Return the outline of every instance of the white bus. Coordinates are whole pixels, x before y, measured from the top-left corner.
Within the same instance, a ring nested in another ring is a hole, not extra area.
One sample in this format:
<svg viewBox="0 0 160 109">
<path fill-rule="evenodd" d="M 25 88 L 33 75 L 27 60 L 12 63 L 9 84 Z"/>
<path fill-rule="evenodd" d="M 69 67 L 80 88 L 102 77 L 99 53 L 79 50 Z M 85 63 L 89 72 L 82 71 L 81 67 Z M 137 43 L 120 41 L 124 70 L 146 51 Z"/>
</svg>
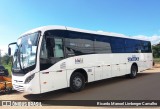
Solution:
<svg viewBox="0 0 160 109">
<path fill-rule="evenodd" d="M 117 34 L 113 33 L 103 32 L 97 32 L 85 30 L 62 26 L 46 26 L 44 27 L 36 28 L 21 35 L 17 42 L 9 44 L 9 48 L 8 51 L 10 56 L 11 50 L 10 45 L 16 44 L 16 49 L 13 55 L 12 78 L 13 88 L 18 91 L 22 92 L 26 92 L 34 94 L 38 94 L 60 89 L 70 87 L 71 91 L 76 92 L 82 90 L 85 86 L 86 83 L 119 76 L 126 75 L 131 78 L 135 78 L 138 72 L 151 68 L 153 63 L 151 44 L 149 41 L 135 39 L 127 37 L 122 37 Z"/>
</svg>

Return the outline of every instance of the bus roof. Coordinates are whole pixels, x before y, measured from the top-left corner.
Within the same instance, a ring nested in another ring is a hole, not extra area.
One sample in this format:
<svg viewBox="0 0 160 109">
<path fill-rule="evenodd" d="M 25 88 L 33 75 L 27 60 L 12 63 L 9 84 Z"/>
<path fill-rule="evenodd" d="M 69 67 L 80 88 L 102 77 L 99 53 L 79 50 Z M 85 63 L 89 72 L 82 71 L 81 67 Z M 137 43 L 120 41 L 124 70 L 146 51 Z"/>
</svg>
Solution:
<svg viewBox="0 0 160 109">
<path fill-rule="evenodd" d="M 127 36 L 126 36 L 122 34 L 111 32 L 96 31 L 87 30 L 76 28 L 64 26 L 55 25 L 52 25 L 48 26 L 44 26 L 33 29 L 26 32 L 21 35 L 22 36 L 26 34 L 34 33 L 35 32 L 40 31 L 44 32 L 44 31 L 57 29 L 62 30 L 67 30 L 79 32 L 87 33 L 92 34 L 103 35 L 115 37 L 119 37 L 123 38 L 134 39 L 139 40 L 150 41 L 148 40 L 135 38 Z"/>
</svg>

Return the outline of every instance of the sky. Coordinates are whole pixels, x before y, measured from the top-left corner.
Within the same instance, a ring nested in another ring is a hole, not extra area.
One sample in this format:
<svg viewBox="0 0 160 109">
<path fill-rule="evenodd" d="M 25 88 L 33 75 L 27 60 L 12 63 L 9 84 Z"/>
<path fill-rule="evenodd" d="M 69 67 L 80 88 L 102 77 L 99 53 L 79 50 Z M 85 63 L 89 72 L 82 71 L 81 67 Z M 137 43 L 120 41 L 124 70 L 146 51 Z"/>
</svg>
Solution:
<svg viewBox="0 0 160 109">
<path fill-rule="evenodd" d="M 23 33 L 31 29 L 36 28 L 41 26 L 52 25 L 60 25 L 78 28 L 83 29 L 98 31 L 102 31 L 119 33 L 131 37 L 150 40 L 153 44 L 160 43 L 160 0 L 0 0 L 0 48 L 2 51 L 2 55 L 7 52 L 7 47 L 9 43 L 17 41 L 18 37 Z"/>
</svg>

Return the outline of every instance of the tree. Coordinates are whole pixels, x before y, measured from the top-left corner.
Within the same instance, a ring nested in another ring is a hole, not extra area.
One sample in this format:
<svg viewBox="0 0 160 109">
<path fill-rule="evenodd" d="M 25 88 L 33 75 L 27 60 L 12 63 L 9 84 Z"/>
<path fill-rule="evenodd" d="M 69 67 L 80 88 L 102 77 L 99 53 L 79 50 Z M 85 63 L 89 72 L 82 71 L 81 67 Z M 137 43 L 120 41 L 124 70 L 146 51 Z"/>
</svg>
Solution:
<svg viewBox="0 0 160 109">
<path fill-rule="evenodd" d="M 2 64 L 11 64 L 12 62 L 11 58 L 12 59 L 8 54 L 5 54 L 2 58 Z"/>
<path fill-rule="evenodd" d="M 160 45 L 154 45 L 156 46 L 152 46 L 153 53 L 153 57 L 156 58 L 160 58 Z"/>
</svg>

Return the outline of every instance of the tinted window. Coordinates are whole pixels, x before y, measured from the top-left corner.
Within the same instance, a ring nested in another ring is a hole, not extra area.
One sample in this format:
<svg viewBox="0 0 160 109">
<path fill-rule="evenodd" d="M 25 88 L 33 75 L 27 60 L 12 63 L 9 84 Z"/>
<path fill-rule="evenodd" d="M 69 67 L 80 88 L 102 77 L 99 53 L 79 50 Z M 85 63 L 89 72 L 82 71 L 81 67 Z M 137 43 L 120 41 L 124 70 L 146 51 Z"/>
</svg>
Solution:
<svg viewBox="0 0 160 109">
<path fill-rule="evenodd" d="M 125 52 L 128 53 L 136 53 L 141 52 L 142 46 L 142 45 L 141 41 L 132 39 L 125 39 Z"/>
<path fill-rule="evenodd" d="M 45 32 L 45 36 L 42 42 L 42 51 L 41 53 L 42 57 L 47 57 L 45 56 L 50 57 L 60 58 L 64 57 L 63 46 L 64 48 L 63 44 L 63 40 L 66 36 L 67 38 L 67 32 L 64 30 L 50 30 Z M 44 54 L 43 52 L 44 50 Z"/>
<path fill-rule="evenodd" d="M 151 53 L 152 53 L 151 44 L 151 42 L 148 42 L 148 52 Z"/>
<path fill-rule="evenodd" d="M 111 37 L 111 48 L 113 53 L 124 53 L 125 51 L 125 45 L 124 47 L 125 43 L 125 40 L 123 38 L 115 37 Z"/>
<path fill-rule="evenodd" d="M 64 57 L 63 48 L 63 42 L 61 38 L 55 38 L 55 46 L 53 52 L 54 50 L 54 57 L 57 58 L 63 58 Z"/>
<path fill-rule="evenodd" d="M 94 53 L 93 42 L 93 38 L 90 34 L 75 32 L 69 31 L 68 36 L 70 38 L 65 38 L 65 41 L 66 53 L 69 58 L 69 56 L 80 55 L 89 54 Z"/>
<path fill-rule="evenodd" d="M 147 53 L 151 52 L 151 43 L 148 41 L 143 41 L 142 44 L 142 52 Z"/>
<path fill-rule="evenodd" d="M 147 53 L 151 52 L 151 43 L 148 41 L 144 41 L 132 39 L 126 39 L 125 43 L 126 43 L 125 47 L 126 49 L 126 53 Z"/>
<path fill-rule="evenodd" d="M 95 53 L 111 53 L 111 48 L 110 41 L 110 37 L 106 36 L 95 35 L 94 47 Z"/>
<path fill-rule="evenodd" d="M 43 70 L 47 69 L 48 68 L 57 62 L 61 60 L 65 57 L 64 54 L 64 49 L 63 40 L 65 36 L 66 35 L 62 33 L 64 32 L 60 30 L 53 30 L 51 31 L 52 30 L 45 32 L 45 36 L 43 38 L 41 46 L 40 59 L 40 69 Z"/>
</svg>

